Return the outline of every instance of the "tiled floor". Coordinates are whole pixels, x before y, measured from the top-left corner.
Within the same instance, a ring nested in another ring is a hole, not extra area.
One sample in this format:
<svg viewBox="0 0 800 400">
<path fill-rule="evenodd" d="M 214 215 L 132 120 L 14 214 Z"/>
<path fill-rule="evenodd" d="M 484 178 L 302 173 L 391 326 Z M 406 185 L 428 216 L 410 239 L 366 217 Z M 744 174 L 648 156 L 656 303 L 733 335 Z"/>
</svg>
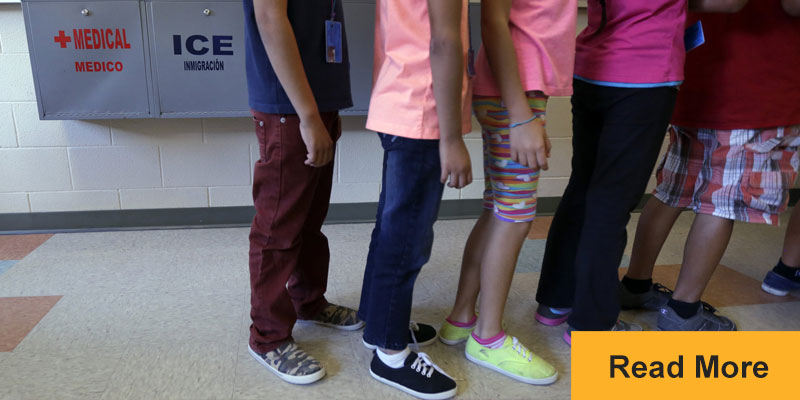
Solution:
<svg viewBox="0 0 800 400">
<path fill-rule="evenodd" d="M 22 237 L 0 237 L 0 260 L 21 260 L 14 264 L 0 261 L 0 399 L 265 399 L 391 399 L 408 397 L 372 380 L 366 368 L 371 355 L 360 343 L 360 332 L 338 332 L 315 326 L 297 325 L 293 336 L 310 352 L 325 362 L 329 377 L 316 384 L 303 388 L 283 383 L 250 358 L 246 350 L 248 319 L 247 228 L 68 234 Z M 543 216 L 536 224 L 520 258 L 505 317 L 509 331 L 558 367 L 562 378 L 551 387 L 533 388 L 479 368 L 463 359 L 463 345 L 451 349 L 438 343 L 425 349 L 441 367 L 460 380 L 459 398 L 567 399 L 570 393 L 570 351 L 560 338 L 561 328 L 545 327 L 533 322 L 534 297 L 549 219 Z M 708 289 L 706 299 L 747 330 L 800 330 L 800 297 L 778 299 L 760 292 L 759 282 L 781 251 L 783 228 L 738 224 L 729 250 Z M 434 254 L 416 284 L 413 318 L 438 325 L 447 312 L 453 299 L 463 247 L 474 220 L 438 222 Z M 371 224 L 325 226 L 333 250 L 328 295 L 329 300 L 357 307 Z M 656 279 L 673 285 L 692 215 L 682 215 L 657 263 Z M 656 324 L 653 313 L 625 313 L 625 317 L 651 328 Z M 629 226 L 629 237 L 633 237 L 637 215 Z"/>
</svg>

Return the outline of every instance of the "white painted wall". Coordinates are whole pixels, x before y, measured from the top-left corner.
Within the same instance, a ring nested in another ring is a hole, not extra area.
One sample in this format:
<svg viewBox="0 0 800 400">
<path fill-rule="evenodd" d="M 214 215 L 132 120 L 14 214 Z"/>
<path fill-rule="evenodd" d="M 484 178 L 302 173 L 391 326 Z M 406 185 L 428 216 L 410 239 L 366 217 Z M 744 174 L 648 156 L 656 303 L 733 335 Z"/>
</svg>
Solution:
<svg viewBox="0 0 800 400">
<path fill-rule="evenodd" d="M 249 118 L 215 119 L 177 119 L 92 121 L 39 121 L 21 8 L 20 4 L 0 4 L 0 213 L 163 208 L 240 206 L 251 205 L 252 166 L 258 157 L 257 143 Z M 382 153 L 376 134 L 364 130 L 364 117 L 344 117 L 345 131 L 338 146 L 332 202 L 339 203 L 378 201 Z M 548 110 L 548 130 L 553 142 L 551 169 L 543 174 L 539 188 L 541 197 L 561 196 L 570 172 L 571 144 L 570 106 L 568 98 L 552 98 Z M 465 139 L 471 155 L 476 179 L 482 178 L 482 145 L 477 128 Z M 445 199 L 481 198 L 484 181 L 478 180 L 463 190 L 446 189 Z M 579 25 L 586 25 L 583 13 Z"/>
</svg>

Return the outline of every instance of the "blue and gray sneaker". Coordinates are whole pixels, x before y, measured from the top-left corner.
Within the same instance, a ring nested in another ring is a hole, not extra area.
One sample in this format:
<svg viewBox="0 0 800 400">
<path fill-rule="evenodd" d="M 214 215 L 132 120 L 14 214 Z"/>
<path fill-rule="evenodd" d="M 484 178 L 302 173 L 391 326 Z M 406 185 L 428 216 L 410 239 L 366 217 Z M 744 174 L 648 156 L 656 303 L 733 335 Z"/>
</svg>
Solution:
<svg viewBox="0 0 800 400">
<path fill-rule="evenodd" d="M 644 293 L 631 293 L 624 284 L 620 284 L 620 302 L 622 310 L 628 310 L 639 309 L 651 311 L 658 311 L 665 306 L 670 299 L 673 291 L 666 287 L 658 283 L 653 283 L 648 291 Z"/>
<path fill-rule="evenodd" d="M 660 312 L 657 324 L 659 330 L 664 331 L 736 331 L 738 326 L 730 319 L 724 316 L 718 314 L 716 309 L 706 302 L 702 302 L 696 314 L 688 318 L 684 319 L 668 304 L 663 307 Z"/>
<path fill-rule="evenodd" d="M 609 331 L 644 331 L 641 325 L 635 323 L 627 322 L 622 320 L 618 320 L 615 324 Z M 569 326 L 568 326 L 563 335 L 562 338 L 567 344 L 571 346 L 571 333 L 576 330 Z"/>
<path fill-rule="evenodd" d="M 762 283 L 762 290 L 773 295 L 780 296 L 787 296 L 791 291 L 800 290 L 800 269 L 796 269 L 794 272 L 794 276 L 786 276 L 775 272 L 776 268 L 768 272 Z"/>
</svg>

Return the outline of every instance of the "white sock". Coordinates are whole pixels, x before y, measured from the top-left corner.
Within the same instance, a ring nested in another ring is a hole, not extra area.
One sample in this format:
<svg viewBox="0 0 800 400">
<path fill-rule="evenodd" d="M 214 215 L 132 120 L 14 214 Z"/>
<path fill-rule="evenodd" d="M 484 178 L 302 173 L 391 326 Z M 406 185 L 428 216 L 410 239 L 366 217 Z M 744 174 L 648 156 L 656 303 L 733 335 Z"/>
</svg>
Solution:
<svg viewBox="0 0 800 400">
<path fill-rule="evenodd" d="M 411 350 L 407 347 L 402 351 L 395 354 L 388 354 L 379 349 L 376 352 L 380 360 L 386 365 L 392 368 L 397 369 L 402 368 L 406 359 L 410 354 Z"/>
<path fill-rule="evenodd" d="M 493 349 L 498 349 L 502 347 L 504 343 L 506 338 L 506 334 L 504 334 L 499 338 L 493 342 L 486 345 L 484 346 Z"/>
</svg>

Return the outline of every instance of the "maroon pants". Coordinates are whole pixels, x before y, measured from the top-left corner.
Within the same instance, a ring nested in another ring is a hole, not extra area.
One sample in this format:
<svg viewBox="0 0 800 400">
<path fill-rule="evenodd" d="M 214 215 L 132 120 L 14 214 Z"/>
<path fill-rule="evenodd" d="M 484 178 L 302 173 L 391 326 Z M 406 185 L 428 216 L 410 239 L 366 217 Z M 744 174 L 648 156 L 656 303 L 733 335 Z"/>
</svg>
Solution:
<svg viewBox="0 0 800 400">
<path fill-rule="evenodd" d="M 259 144 L 260 158 L 255 165 L 253 191 L 256 215 L 253 221 L 250 236 L 251 325 L 250 346 L 258 352 L 268 352 L 291 340 L 292 329 L 297 319 L 308 319 L 317 315 L 327 304 L 324 294 L 326 290 L 329 261 L 328 240 L 320 230 L 328 212 L 333 172 L 333 162 L 319 169 L 305 165 L 307 150 L 300 133 L 298 116 L 289 114 L 266 114 L 253 111 L 256 132 Z M 341 134 L 341 122 L 337 112 L 322 113 L 322 119 L 335 143 Z"/>
</svg>

